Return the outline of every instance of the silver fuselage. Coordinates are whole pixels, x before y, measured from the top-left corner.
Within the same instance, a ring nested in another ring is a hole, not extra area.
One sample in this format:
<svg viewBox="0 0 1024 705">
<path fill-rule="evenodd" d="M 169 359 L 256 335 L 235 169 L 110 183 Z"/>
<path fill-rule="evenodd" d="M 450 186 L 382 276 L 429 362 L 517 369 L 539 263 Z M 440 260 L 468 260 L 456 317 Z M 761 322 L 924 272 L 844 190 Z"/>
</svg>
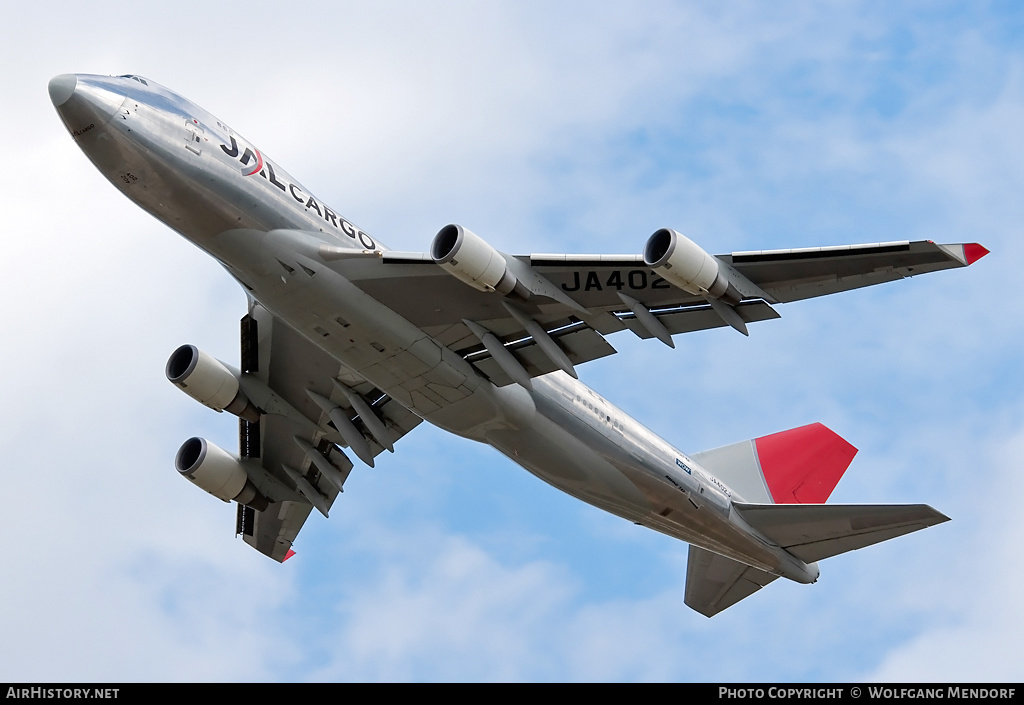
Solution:
<svg viewBox="0 0 1024 705">
<path fill-rule="evenodd" d="M 323 258 L 322 248 L 387 249 L 317 198 L 259 150 L 205 110 L 150 81 L 136 77 L 65 75 L 51 81 L 51 98 L 76 142 L 103 174 L 130 199 L 219 261 L 255 300 L 324 351 L 429 422 L 458 435 L 489 444 L 544 481 L 588 503 L 671 536 L 798 582 L 814 582 L 818 566 L 802 562 L 748 526 L 731 504 L 742 499 L 707 470 L 578 381 L 559 371 L 534 379 L 530 390 L 516 384 L 496 388 L 464 359 L 358 288 L 349 278 L 359 259 Z M 313 331 L 321 322 L 338 316 L 350 322 L 348 337 L 324 337 Z M 425 381 L 444 386 L 446 404 L 424 403 L 412 390 Z M 402 363 L 412 354 L 417 360 L 433 359 L 426 372 Z"/>
</svg>

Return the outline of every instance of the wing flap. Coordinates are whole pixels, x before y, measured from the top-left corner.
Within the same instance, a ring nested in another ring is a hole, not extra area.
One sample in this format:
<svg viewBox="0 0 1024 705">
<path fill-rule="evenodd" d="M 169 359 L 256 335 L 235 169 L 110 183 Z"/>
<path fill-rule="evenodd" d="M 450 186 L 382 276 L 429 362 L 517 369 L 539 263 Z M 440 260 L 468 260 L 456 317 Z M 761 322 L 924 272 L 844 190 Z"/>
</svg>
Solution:
<svg viewBox="0 0 1024 705">
<path fill-rule="evenodd" d="M 615 349 L 596 331 L 582 324 L 578 324 L 570 330 L 557 333 L 552 336 L 567 356 L 572 364 L 576 365 L 616 353 Z M 513 353 L 531 377 L 543 375 L 559 369 L 556 363 L 542 351 L 531 337 L 506 346 Z M 467 359 L 486 375 L 497 386 L 504 386 L 513 382 L 512 377 L 483 349 L 467 355 Z"/>
<path fill-rule="evenodd" d="M 657 318 L 671 335 L 728 326 L 724 319 L 705 303 L 652 311 Z M 750 323 L 778 318 L 781 317 L 772 307 L 763 301 L 749 301 L 740 304 L 734 308 L 744 322 Z M 638 336 L 644 339 L 654 338 L 653 334 L 640 324 L 632 313 L 620 315 L 622 322 Z"/>
</svg>

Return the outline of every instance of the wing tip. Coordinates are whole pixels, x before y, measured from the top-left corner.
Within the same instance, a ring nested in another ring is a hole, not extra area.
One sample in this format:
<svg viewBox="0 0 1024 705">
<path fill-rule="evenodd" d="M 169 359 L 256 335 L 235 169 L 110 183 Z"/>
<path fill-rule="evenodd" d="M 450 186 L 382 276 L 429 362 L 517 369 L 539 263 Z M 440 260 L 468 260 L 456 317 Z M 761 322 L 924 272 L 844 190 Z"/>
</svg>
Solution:
<svg viewBox="0 0 1024 705">
<path fill-rule="evenodd" d="M 968 266 L 990 253 L 990 251 L 982 245 L 978 243 L 968 243 L 963 246 L 964 257 Z"/>
<path fill-rule="evenodd" d="M 289 548 L 281 562 L 283 563 L 293 557 L 297 553 L 293 550 Z"/>
<path fill-rule="evenodd" d="M 969 266 L 991 252 L 982 245 L 978 243 L 937 244 L 932 241 L 927 241 L 944 251 L 950 256 L 962 264 L 961 266 Z"/>
</svg>

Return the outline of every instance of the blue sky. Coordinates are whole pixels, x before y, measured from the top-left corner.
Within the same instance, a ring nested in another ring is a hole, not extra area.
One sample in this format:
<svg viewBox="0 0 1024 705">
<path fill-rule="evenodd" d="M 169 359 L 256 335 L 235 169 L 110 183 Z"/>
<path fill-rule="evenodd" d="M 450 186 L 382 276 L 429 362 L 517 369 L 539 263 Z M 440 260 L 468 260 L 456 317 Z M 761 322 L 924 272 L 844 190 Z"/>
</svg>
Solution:
<svg viewBox="0 0 1024 705">
<path fill-rule="evenodd" d="M 1021 680 L 1024 614 L 1015 591 L 1024 576 L 1016 557 L 1024 532 L 1011 503 L 1024 491 L 1020 288 L 1024 139 L 1024 13 L 1016 3 L 526 3 L 307 3 L 301 10 L 278 3 L 206 4 L 195 14 L 173 5 L 57 3 L 25 7 L 0 28 L 6 159 L 0 178 L 5 227 L 0 395 L 0 467 L 8 500 L 7 560 L 0 576 L 0 679 L 25 681 L 132 680 L 815 680 Z M 326 202 L 393 249 L 418 250 L 446 223 L 461 222 L 504 251 L 634 253 L 654 229 L 673 226 L 713 252 L 913 239 L 983 243 L 994 253 L 971 268 L 782 307 L 782 320 L 752 326 L 749 340 L 727 329 L 679 337 L 676 350 L 620 335 L 610 340 L 620 353 L 580 369 L 583 381 L 688 453 L 822 420 L 861 450 L 832 499 L 843 502 L 927 502 L 954 518 L 951 523 L 822 563 L 822 580 L 811 588 L 781 581 L 709 621 L 682 605 L 687 547 L 562 496 L 489 449 L 422 426 L 372 469 L 357 467 L 329 519 L 311 516 L 287 565 L 274 564 L 233 538 L 234 511 L 178 478 L 171 463 L 179 444 L 193 434 L 233 448 L 234 423 L 189 401 L 162 378 L 165 358 L 184 341 L 233 362 L 245 296 L 216 264 L 119 195 L 77 150 L 48 102 L 46 81 L 61 72 L 139 73 L 192 98 L 258 145 Z"/>
</svg>

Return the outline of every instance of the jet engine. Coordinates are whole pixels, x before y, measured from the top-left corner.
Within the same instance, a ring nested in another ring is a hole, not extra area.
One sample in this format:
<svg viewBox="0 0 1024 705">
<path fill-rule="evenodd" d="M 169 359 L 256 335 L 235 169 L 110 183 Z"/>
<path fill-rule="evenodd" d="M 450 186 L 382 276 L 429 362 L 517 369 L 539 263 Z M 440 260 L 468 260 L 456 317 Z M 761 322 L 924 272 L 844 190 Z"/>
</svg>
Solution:
<svg viewBox="0 0 1024 705">
<path fill-rule="evenodd" d="M 644 247 L 643 255 L 645 264 L 671 284 L 692 294 L 700 296 L 708 296 L 735 304 L 741 300 L 742 296 L 728 279 L 726 272 L 719 264 L 718 260 L 685 236 L 671 229 L 663 228 L 651 235 Z"/>
<path fill-rule="evenodd" d="M 234 501 L 261 511 L 268 506 L 268 500 L 260 494 L 249 479 L 245 469 L 240 461 L 216 445 L 202 438 L 194 437 L 187 440 L 180 448 L 175 457 L 175 466 L 179 473 L 204 490 L 225 502 Z"/>
<path fill-rule="evenodd" d="M 166 365 L 165 372 L 167 379 L 193 398 L 209 408 L 221 412 L 225 410 L 251 422 L 258 422 L 260 413 L 240 389 L 237 373 L 221 362 L 192 345 L 183 345 L 173 352 Z"/>
<path fill-rule="evenodd" d="M 441 229 L 434 238 L 431 244 L 430 253 L 434 262 L 461 281 L 481 291 L 495 291 L 506 295 L 512 292 L 517 283 L 517 278 L 509 269 L 504 256 L 480 237 L 459 225 L 451 224 Z"/>
</svg>

